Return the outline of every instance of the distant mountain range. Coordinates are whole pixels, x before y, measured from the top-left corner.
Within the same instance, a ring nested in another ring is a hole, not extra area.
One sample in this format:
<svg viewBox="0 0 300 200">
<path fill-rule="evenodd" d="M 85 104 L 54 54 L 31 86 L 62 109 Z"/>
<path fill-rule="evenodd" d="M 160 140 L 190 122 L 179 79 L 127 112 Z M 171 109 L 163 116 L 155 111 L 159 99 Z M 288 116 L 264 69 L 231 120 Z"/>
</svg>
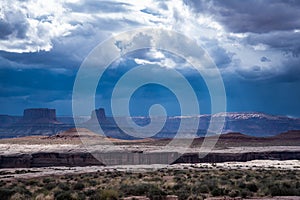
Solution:
<svg viewBox="0 0 300 200">
<path fill-rule="evenodd" d="M 168 117 L 162 130 L 153 137 L 158 138 L 171 138 L 175 136 L 181 121 L 184 120 L 188 124 L 199 119 L 199 125 L 197 130 L 192 130 L 197 132 L 197 136 L 200 137 L 205 136 L 211 119 L 213 118 L 217 123 L 221 123 L 221 119 L 225 119 L 224 127 L 221 133 L 238 132 L 251 136 L 262 137 L 267 137 L 291 130 L 300 130 L 300 118 L 291 118 L 283 116 L 269 115 L 264 113 L 254 112 L 235 112 L 233 113 L 220 113 L 211 115 L 189 116 L 182 116 Z M 56 113 L 54 109 L 41 108 L 39 109 L 26 109 L 23 116 L 18 116 L 0 115 L 0 138 L 5 138 L 18 137 L 32 135 L 53 135 L 68 129 L 75 127 L 73 117 L 56 117 Z M 119 128 L 112 117 L 106 117 L 104 109 L 96 109 L 92 113 L 90 118 L 82 117 L 75 118 L 82 128 L 87 128 L 95 132 L 99 132 L 99 122 L 106 136 L 123 139 L 134 139 L 134 137 L 128 135 Z M 130 117 L 133 121 L 142 126 L 147 125 L 151 121 L 149 117 Z M 188 128 L 184 131 L 188 133 L 192 131 L 188 129 L 193 126 L 187 126 Z M 122 120 L 127 120 L 128 117 L 123 117 Z"/>
</svg>

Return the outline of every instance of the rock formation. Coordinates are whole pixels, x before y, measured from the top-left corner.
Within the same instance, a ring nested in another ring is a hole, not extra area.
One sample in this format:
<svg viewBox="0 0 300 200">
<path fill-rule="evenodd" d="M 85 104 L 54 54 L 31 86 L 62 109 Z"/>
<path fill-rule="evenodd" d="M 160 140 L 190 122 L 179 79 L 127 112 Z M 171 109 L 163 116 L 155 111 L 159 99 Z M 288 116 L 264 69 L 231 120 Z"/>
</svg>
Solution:
<svg viewBox="0 0 300 200">
<path fill-rule="evenodd" d="M 91 118 L 92 120 L 96 120 L 96 119 L 100 122 L 104 120 L 106 120 L 105 110 L 102 108 L 98 108 L 100 109 L 94 109 L 96 110 L 92 111 Z"/>
<path fill-rule="evenodd" d="M 9 127 L 13 124 L 20 120 L 23 117 L 17 116 L 1 115 L 0 116 L 0 127 Z"/>
<path fill-rule="evenodd" d="M 5 121 L 7 125 L 5 126 L 0 126 L 0 138 L 20 137 L 24 136 L 35 135 L 52 135 L 68 129 L 75 126 L 73 125 L 64 124 L 56 120 L 56 109 L 40 108 L 31 108 L 24 110 L 23 117 L 2 117 L 0 121 Z"/>
<path fill-rule="evenodd" d="M 24 112 L 22 122 L 33 123 L 59 123 L 56 119 L 56 111 L 55 109 L 41 108 L 33 108 L 29 109 L 25 109 Z"/>
<path fill-rule="evenodd" d="M 47 153 L 24 154 L 4 156 L 0 156 L 0 168 L 7 168 L 30 167 L 39 167 L 60 166 L 83 166 L 98 165 L 102 165 L 104 164 L 100 162 L 91 155 L 92 154 L 81 152 L 83 153 L 60 153 L 51 152 Z"/>
<path fill-rule="evenodd" d="M 179 156 L 176 152 L 161 152 L 141 153 L 119 152 L 106 152 L 95 154 L 91 154 L 87 152 L 36 152 L 38 153 L 25 154 L 0 155 L 0 168 L 9 168 L 38 167 L 61 166 L 80 166 L 103 165 L 128 165 L 151 164 L 170 164 L 173 159 Z M 199 158 L 198 153 L 187 153 L 180 156 L 181 157 L 172 163 L 209 163 L 232 162 L 230 161 L 241 162 L 263 159 L 264 160 L 296 160 L 300 159 L 300 151 L 293 152 L 291 151 L 267 151 L 265 152 L 256 152 L 234 153 L 210 153 L 203 158 Z M 100 159 L 96 159 L 94 156 L 101 158 L 105 158 L 105 164 L 99 161 Z"/>
</svg>

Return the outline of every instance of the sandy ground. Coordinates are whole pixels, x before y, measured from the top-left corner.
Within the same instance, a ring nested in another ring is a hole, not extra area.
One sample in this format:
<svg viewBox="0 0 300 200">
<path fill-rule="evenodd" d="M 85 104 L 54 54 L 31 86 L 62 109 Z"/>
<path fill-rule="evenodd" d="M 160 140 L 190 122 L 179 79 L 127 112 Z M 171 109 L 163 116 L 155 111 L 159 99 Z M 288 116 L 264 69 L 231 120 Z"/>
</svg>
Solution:
<svg viewBox="0 0 300 200">
<path fill-rule="evenodd" d="M 0 169 L 0 180 L 14 179 L 23 178 L 29 178 L 45 176 L 57 175 L 75 174 L 88 173 L 100 171 L 126 171 L 139 172 L 154 171 L 158 169 L 197 169 L 202 170 L 225 169 L 251 169 L 255 170 L 259 169 L 272 170 L 300 170 L 300 160 L 288 160 L 284 161 L 270 160 L 252 160 L 254 161 L 242 162 L 230 162 L 218 163 L 215 165 L 208 163 L 186 164 L 163 165 L 159 164 L 147 165 L 129 165 L 107 166 L 98 166 L 76 167 L 53 167 L 31 168 L 13 168 L 5 169 L 7 168 Z"/>
<path fill-rule="evenodd" d="M 276 196 L 274 197 L 267 197 L 251 198 L 242 198 L 238 197 L 234 198 L 226 197 L 215 197 L 207 198 L 204 200 L 300 200 L 300 197 L 296 196 L 280 196 L 276 197 Z"/>
<path fill-rule="evenodd" d="M 192 148 L 183 148 L 176 146 L 160 146 L 142 145 L 144 144 L 138 145 L 102 145 L 86 146 L 81 145 L 67 144 L 0 144 L 0 155 L 21 154 L 29 153 L 46 152 L 82 152 L 91 151 L 89 152 L 98 151 L 102 152 L 117 151 L 132 151 L 155 152 L 176 152 L 183 153 L 187 152 L 191 153 L 198 152 L 196 153 L 209 151 L 208 149 Z M 231 147 L 224 149 L 214 149 L 210 152 L 219 153 L 237 153 L 254 152 L 277 151 L 300 151 L 300 146 L 266 146 L 264 147 Z"/>
</svg>

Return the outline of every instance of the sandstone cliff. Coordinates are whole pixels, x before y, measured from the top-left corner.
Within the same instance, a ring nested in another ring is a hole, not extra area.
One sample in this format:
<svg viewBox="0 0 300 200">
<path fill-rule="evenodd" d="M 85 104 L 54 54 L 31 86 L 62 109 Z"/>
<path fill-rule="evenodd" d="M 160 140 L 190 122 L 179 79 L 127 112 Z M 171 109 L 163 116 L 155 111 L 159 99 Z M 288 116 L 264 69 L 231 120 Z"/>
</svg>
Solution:
<svg viewBox="0 0 300 200">
<path fill-rule="evenodd" d="M 25 154 L 3 155 L 0 156 L 0 168 L 46 167 L 53 166 L 80 166 L 105 165 L 88 152 L 72 152 L 70 153 L 44 152 L 39 153 Z M 266 152 L 256 152 L 234 153 L 211 153 L 203 158 L 199 158 L 197 153 L 188 153 L 183 155 L 172 163 L 214 163 L 235 161 L 236 162 L 242 162 L 261 159 L 282 160 L 300 160 L 300 151 L 295 152 L 287 151 L 268 151 Z M 110 165 L 129 165 L 152 164 L 172 164 L 171 161 L 179 155 L 175 152 L 147 153 L 138 152 L 140 153 L 124 152 L 104 152 L 93 155 L 99 158 L 105 158 L 105 164 Z"/>
<path fill-rule="evenodd" d="M 72 125 L 64 124 L 56 120 L 56 109 L 40 108 L 32 108 L 30 109 L 25 109 L 22 117 L 17 117 L 19 118 L 13 117 L 11 120 L 8 116 L 7 118 L 2 117 L 2 121 L 6 121 L 11 122 L 4 126 L 0 126 L 0 138 L 20 137 L 24 136 L 33 135 L 52 135 L 68 129 L 74 126 Z"/>
</svg>

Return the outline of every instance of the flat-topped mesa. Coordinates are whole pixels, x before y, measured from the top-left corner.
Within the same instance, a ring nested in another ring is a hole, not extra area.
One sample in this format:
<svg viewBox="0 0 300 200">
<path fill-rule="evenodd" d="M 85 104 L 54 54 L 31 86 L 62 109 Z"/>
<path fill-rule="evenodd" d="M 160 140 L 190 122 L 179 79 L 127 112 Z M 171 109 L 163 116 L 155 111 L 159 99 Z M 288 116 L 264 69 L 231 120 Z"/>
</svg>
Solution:
<svg viewBox="0 0 300 200">
<path fill-rule="evenodd" d="M 94 120 L 96 120 L 96 118 L 99 122 L 107 120 L 106 119 L 105 110 L 102 108 L 98 108 L 100 109 L 93 110 L 91 115 L 91 119 Z"/>
<path fill-rule="evenodd" d="M 23 118 L 26 119 L 41 119 L 43 118 L 51 120 L 56 120 L 56 111 L 55 109 L 41 108 L 33 108 L 29 109 L 25 109 L 24 111 Z"/>
<path fill-rule="evenodd" d="M 55 109 L 41 108 L 31 108 L 29 109 L 25 109 L 23 114 L 23 118 L 22 121 L 25 122 L 34 122 L 51 123 L 59 123 L 56 119 L 56 111 Z"/>
</svg>

